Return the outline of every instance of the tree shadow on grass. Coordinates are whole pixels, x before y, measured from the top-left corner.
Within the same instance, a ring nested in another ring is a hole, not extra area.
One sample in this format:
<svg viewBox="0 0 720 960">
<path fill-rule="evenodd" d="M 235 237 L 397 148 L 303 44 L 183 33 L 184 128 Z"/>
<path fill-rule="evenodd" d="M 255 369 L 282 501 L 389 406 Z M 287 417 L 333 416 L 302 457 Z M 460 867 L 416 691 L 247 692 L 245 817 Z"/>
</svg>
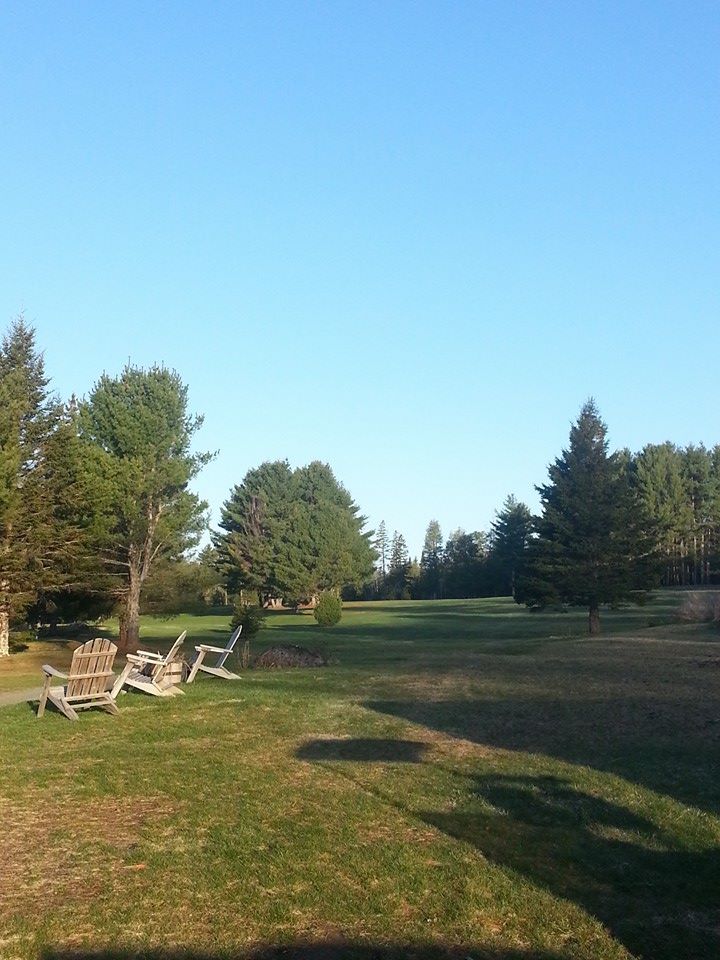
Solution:
<svg viewBox="0 0 720 960">
<path fill-rule="evenodd" d="M 307 761 L 337 761 L 421 763 L 427 746 L 424 742 L 396 739 L 340 738 L 338 739 L 320 739 L 307 741 L 296 752 L 296 758 Z"/>
<path fill-rule="evenodd" d="M 368 701 L 365 706 L 378 712 L 398 717 L 479 744 L 525 753 L 540 753 L 563 761 L 613 773 L 678 800 L 717 814 L 720 810 L 720 778 L 716 777 L 720 762 L 720 727 L 717 697 L 701 696 L 700 692 L 693 703 L 683 698 L 618 696 L 553 699 L 532 696 L 482 700 Z"/>
<path fill-rule="evenodd" d="M 579 791 L 566 781 L 553 776 L 474 776 L 474 798 L 466 809 L 421 814 L 421 819 L 452 837 L 472 844 L 487 858 L 524 876 L 556 895 L 571 900 L 602 921 L 633 955 L 651 960 L 716 960 L 720 955 L 720 848 L 690 852 L 644 818 L 602 798 Z"/>
<path fill-rule="evenodd" d="M 41 960 L 571 960 L 570 955 L 544 951 L 487 948 L 470 945 L 450 947 L 434 944 L 377 944 L 340 940 L 325 941 L 302 941 L 280 945 L 263 945 L 245 950 L 230 950 L 214 953 L 182 949 L 149 949 L 135 948 L 81 949 L 48 948 L 41 955 Z"/>
</svg>

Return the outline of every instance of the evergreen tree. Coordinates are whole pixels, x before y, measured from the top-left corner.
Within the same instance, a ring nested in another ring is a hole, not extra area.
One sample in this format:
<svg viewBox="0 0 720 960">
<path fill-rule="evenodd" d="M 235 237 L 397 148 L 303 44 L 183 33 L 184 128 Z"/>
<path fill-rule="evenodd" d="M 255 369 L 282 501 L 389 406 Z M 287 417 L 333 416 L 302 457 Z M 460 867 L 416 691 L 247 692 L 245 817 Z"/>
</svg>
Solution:
<svg viewBox="0 0 720 960">
<path fill-rule="evenodd" d="M 286 461 L 264 464 L 248 473 L 241 484 L 235 487 L 222 509 L 220 531 L 213 536 L 219 559 L 231 590 L 244 589 L 256 591 L 264 604 L 282 598 L 287 603 L 309 601 L 323 591 L 337 592 L 347 585 L 359 587 L 371 578 L 376 554 L 370 542 L 370 534 L 364 531 L 365 521 L 351 497 L 326 464 L 315 462 L 292 471 Z"/>
<path fill-rule="evenodd" d="M 103 375 L 79 410 L 80 434 L 88 454 L 87 467 L 97 489 L 96 516 L 93 530 L 100 556 L 115 579 L 114 591 L 121 603 L 119 649 L 124 652 L 134 651 L 138 644 L 141 589 L 157 559 L 179 557 L 197 543 L 206 523 L 206 504 L 188 490 L 188 484 L 211 458 L 210 454 L 191 454 L 190 444 L 203 419 L 187 414 L 187 390 L 177 373 L 158 366 L 145 370 L 127 365 L 118 378 Z"/>
<path fill-rule="evenodd" d="M 653 520 L 657 538 L 657 551 L 663 558 L 665 568 L 663 578 L 665 585 L 680 585 L 686 582 L 686 542 L 691 539 L 694 522 L 693 507 L 686 478 L 683 452 L 669 442 L 658 445 L 647 445 L 635 459 L 634 466 L 639 494 L 644 510 Z"/>
<path fill-rule="evenodd" d="M 383 578 L 385 577 L 387 570 L 387 566 L 389 546 L 388 536 L 385 521 L 381 520 L 375 535 L 374 544 L 378 557 L 380 571 Z"/>
<path fill-rule="evenodd" d="M 404 536 L 397 531 L 394 532 L 391 544 L 389 567 L 390 571 L 395 571 L 404 567 L 408 562 L 408 552 L 406 542 Z"/>
<path fill-rule="evenodd" d="M 442 594 L 443 537 L 440 525 L 437 520 L 433 519 L 429 523 L 426 531 L 420 564 L 422 571 L 423 592 L 427 599 L 438 599 Z"/>
<path fill-rule="evenodd" d="M 491 546 L 492 564 L 497 580 L 498 593 L 503 596 L 514 595 L 516 576 L 522 565 L 532 531 L 532 516 L 526 505 L 518 501 L 513 495 L 509 495 L 505 500 L 491 527 Z"/>
<path fill-rule="evenodd" d="M 394 531 L 390 546 L 388 572 L 385 578 L 382 596 L 387 599 L 404 599 L 410 597 L 408 579 L 409 556 L 405 539 L 398 531 Z"/>
<path fill-rule="evenodd" d="M 11 326 L 0 346 L 0 656 L 7 655 L 9 647 L 9 627 L 12 618 L 23 614 L 43 590 L 51 589 L 62 582 L 78 540 L 72 522 L 75 488 L 64 474 L 68 451 L 62 441 L 62 409 L 49 391 L 43 357 L 36 349 L 34 331 L 20 316 Z"/>
<path fill-rule="evenodd" d="M 530 603 L 555 598 L 563 602 L 589 608 L 589 633 L 598 633 L 600 628 L 600 605 L 636 597 L 654 583 L 653 542 L 639 496 L 633 486 L 629 458 L 624 452 L 608 454 L 607 430 L 592 399 L 584 405 L 577 421 L 571 430 L 569 448 L 549 467 L 549 483 L 537 488 L 541 498 L 542 514 L 537 523 L 537 538 L 531 543 L 527 565 L 516 590 L 516 601 Z"/>
<path fill-rule="evenodd" d="M 481 535 L 477 533 L 467 533 L 461 529 L 456 529 L 449 537 L 444 549 L 444 596 L 450 598 L 464 598 L 477 596 L 482 559 L 481 544 Z"/>
<path fill-rule="evenodd" d="M 292 471 L 287 461 L 264 462 L 259 467 L 249 470 L 240 484 L 235 486 L 221 509 L 220 531 L 213 534 L 219 567 L 225 576 L 229 592 L 234 594 L 244 589 L 258 594 L 259 603 L 266 605 L 273 599 L 282 597 L 286 579 L 283 569 L 289 564 L 302 564 L 302 557 L 290 555 L 292 548 L 289 535 L 292 519 L 293 482 Z"/>
</svg>

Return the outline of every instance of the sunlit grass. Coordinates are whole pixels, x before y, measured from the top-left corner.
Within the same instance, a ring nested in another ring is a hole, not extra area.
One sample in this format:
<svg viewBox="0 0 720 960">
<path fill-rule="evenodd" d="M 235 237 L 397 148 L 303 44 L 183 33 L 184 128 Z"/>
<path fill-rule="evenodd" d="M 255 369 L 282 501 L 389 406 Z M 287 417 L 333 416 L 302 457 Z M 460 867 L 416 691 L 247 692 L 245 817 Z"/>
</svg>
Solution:
<svg viewBox="0 0 720 960">
<path fill-rule="evenodd" d="M 223 958 L 267 945 L 345 942 L 333 956 L 389 956 L 389 943 L 402 955 L 429 943 L 477 958 L 709 958 L 719 956 L 717 886 L 720 875 L 720 786 L 717 781 L 720 638 L 710 628 L 671 625 L 675 599 L 665 594 L 649 607 L 608 613 L 604 638 L 586 639 L 582 614 L 530 614 L 506 600 L 349 605 L 338 628 L 323 633 L 309 615 L 272 614 L 256 648 L 280 641 L 325 646 L 334 662 L 322 670 L 247 672 L 235 683 L 202 678 L 181 697 L 163 703 L 135 693 L 120 697 L 120 716 L 86 713 L 74 725 L 52 712 L 39 722 L 26 704 L 3 709 L 1 752 L 6 843 L 0 851 L 0 955 L 23 960 L 82 948 L 118 958 L 140 950 L 180 947 Z M 143 646 L 161 648 L 187 628 L 188 644 L 226 637 L 227 616 L 143 620 Z M 20 656 L 35 668 L 36 650 Z"/>
</svg>

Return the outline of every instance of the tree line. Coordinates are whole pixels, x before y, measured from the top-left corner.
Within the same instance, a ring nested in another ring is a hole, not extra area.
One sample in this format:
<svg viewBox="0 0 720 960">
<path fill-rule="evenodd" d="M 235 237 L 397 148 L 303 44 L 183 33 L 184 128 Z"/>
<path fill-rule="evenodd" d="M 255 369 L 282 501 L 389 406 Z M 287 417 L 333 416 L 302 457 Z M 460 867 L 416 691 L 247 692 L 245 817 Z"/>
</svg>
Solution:
<svg viewBox="0 0 720 960">
<path fill-rule="evenodd" d="M 642 599 L 655 586 L 698 586 L 720 583 L 720 447 L 689 446 L 684 449 L 670 443 L 646 445 L 637 455 L 627 450 L 609 451 L 606 427 L 593 400 L 584 404 L 571 430 L 567 449 L 548 467 L 548 482 L 537 487 L 542 511 L 536 516 L 512 496 L 507 498 L 487 533 L 455 531 L 444 544 L 440 527 L 434 519 L 428 526 L 420 560 L 411 560 L 395 546 L 405 541 L 397 532 L 389 541 L 384 522 L 378 528 L 376 545 L 380 559 L 373 582 L 365 588 L 364 597 L 428 599 L 509 595 L 533 608 L 566 604 L 587 607 L 589 632 L 600 631 L 600 606 Z"/>
<path fill-rule="evenodd" d="M 203 418 L 188 413 L 188 389 L 176 372 L 157 365 L 145 370 L 128 364 L 117 376 L 102 374 L 86 397 L 63 402 L 52 392 L 33 329 L 20 316 L 0 343 L 0 657 L 8 652 L 10 626 L 22 619 L 41 624 L 118 614 L 121 651 L 137 648 L 141 610 L 160 612 L 234 601 L 269 606 L 282 602 L 299 607 L 328 592 L 348 598 L 432 599 L 511 595 L 530 606 L 573 604 L 587 607 L 591 632 L 598 630 L 600 605 L 641 598 L 653 585 L 702 585 L 717 582 L 720 570 L 720 447 L 649 445 L 635 455 L 626 450 L 609 452 L 606 427 L 593 401 L 586 402 L 570 432 L 569 445 L 549 467 L 547 483 L 538 486 L 541 508 L 538 516 L 510 495 L 486 532 L 456 530 L 445 540 L 437 520 L 429 522 L 420 558 L 410 558 L 404 536 L 396 530 L 391 537 L 384 522 L 371 532 L 357 504 L 327 464 L 315 462 L 294 469 L 284 460 L 262 463 L 230 490 L 210 545 L 194 554 L 208 523 L 207 506 L 189 486 L 213 454 L 194 451 L 194 440 Z"/>
<path fill-rule="evenodd" d="M 141 610 L 159 612 L 191 608 L 218 601 L 227 604 L 237 592 L 248 603 L 284 602 L 299 605 L 352 584 L 359 586 L 371 577 L 375 556 L 364 516 L 328 465 L 317 462 L 292 470 L 286 461 L 261 464 L 231 490 L 212 543 L 196 557 L 193 552 L 208 526 L 207 505 L 188 487 L 213 454 L 193 451 L 193 441 L 203 419 L 188 413 L 188 390 L 177 373 L 158 365 L 145 370 L 128 364 L 118 376 L 101 375 L 86 398 L 63 402 L 52 392 L 33 329 L 20 317 L 11 325 L 0 345 L 0 656 L 8 655 L 10 626 L 23 618 L 38 625 L 118 615 L 119 647 L 122 652 L 138 649 Z"/>
<path fill-rule="evenodd" d="M 449 599 L 513 595 L 516 575 L 533 531 L 533 522 L 530 510 L 513 495 L 508 495 L 488 531 L 466 532 L 458 527 L 444 540 L 440 524 L 434 519 L 428 523 L 420 558 L 410 558 L 404 535 L 396 531 L 389 536 L 385 520 L 379 524 L 373 541 L 378 558 L 373 578 L 359 591 L 352 587 L 346 590 L 346 597 L 354 599 Z"/>
</svg>

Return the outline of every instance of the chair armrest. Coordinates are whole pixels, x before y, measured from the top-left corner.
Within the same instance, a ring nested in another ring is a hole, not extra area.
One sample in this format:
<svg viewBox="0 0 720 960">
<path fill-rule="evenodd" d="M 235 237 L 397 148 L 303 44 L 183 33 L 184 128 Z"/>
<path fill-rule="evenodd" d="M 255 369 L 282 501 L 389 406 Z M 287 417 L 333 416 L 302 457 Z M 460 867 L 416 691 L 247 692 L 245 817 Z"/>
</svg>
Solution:
<svg viewBox="0 0 720 960">
<path fill-rule="evenodd" d="M 148 659 L 144 656 L 140 656 L 136 654 L 128 653 L 126 656 L 126 661 L 130 663 L 138 664 L 139 665 L 148 663 Z"/>
<path fill-rule="evenodd" d="M 223 653 L 227 652 L 225 648 L 221 648 L 209 645 L 201 645 L 194 647 L 197 652 L 203 651 L 208 652 Z"/>
<path fill-rule="evenodd" d="M 48 676 L 52 676 L 63 679 L 69 679 L 68 675 L 57 670 L 51 666 L 46 664 L 42 666 L 42 672 Z"/>
<path fill-rule="evenodd" d="M 144 659 L 153 659 L 160 660 L 165 659 L 163 655 L 157 652 L 153 652 L 141 650 L 138 650 L 135 655 L 143 658 Z"/>
</svg>

